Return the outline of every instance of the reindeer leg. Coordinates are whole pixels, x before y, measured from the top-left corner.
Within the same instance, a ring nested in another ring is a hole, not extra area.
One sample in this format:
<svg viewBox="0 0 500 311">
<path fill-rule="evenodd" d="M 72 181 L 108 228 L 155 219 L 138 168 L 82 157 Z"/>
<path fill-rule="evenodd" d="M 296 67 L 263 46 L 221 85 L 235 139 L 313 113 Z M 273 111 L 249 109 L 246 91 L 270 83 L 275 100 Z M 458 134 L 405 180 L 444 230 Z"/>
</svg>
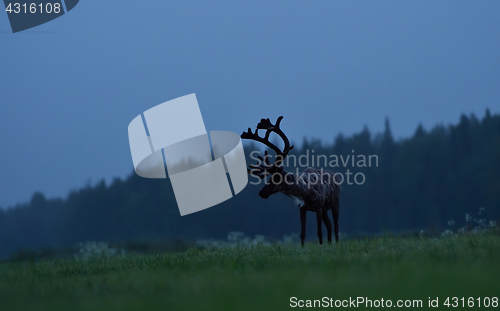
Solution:
<svg viewBox="0 0 500 311">
<path fill-rule="evenodd" d="M 334 224 L 335 239 L 338 244 L 339 224 L 338 226 L 339 210 L 339 199 L 337 198 L 334 202 L 334 204 L 332 208 L 332 212 Z"/>
<path fill-rule="evenodd" d="M 332 224 L 328 216 L 328 210 L 324 209 L 323 208 L 322 214 L 322 218 L 325 225 L 327 229 L 327 231 L 328 243 L 331 244 L 332 240 Z"/>
<path fill-rule="evenodd" d="M 322 210 L 323 209 L 319 208 L 316 210 L 317 226 L 317 232 L 319 240 L 319 243 L 321 246 L 322 242 Z"/>
<path fill-rule="evenodd" d="M 306 226 L 306 210 L 303 206 L 301 209 L 300 207 L 300 211 L 301 229 L 301 235 L 300 233 L 301 241 L 301 246 L 304 247 L 304 243 L 306 232 L 305 234 Z"/>
</svg>

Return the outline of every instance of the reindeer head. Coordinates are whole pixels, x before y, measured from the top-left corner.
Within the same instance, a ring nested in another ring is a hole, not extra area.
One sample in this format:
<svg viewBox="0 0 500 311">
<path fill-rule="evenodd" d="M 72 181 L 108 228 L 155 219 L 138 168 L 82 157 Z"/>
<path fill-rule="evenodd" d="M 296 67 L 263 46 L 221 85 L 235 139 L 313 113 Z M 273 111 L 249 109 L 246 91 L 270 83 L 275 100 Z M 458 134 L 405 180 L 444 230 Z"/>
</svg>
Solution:
<svg viewBox="0 0 500 311">
<path fill-rule="evenodd" d="M 259 193 L 259 197 L 266 199 L 271 195 L 282 190 L 285 182 L 285 174 L 282 165 L 285 158 L 293 147 L 291 146 L 287 137 L 280 129 L 280 123 L 284 116 L 281 116 L 277 119 L 276 124 L 272 124 L 269 119 L 261 119 L 254 133 L 249 129 L 240 136 L 244 139 L 249 139 L 260 142 L 272 149 L 276 152 L 276 157 L 274 163 L 270 163 L 267 151 L 265 151 L 265 155 L 263 159 L 261 156 L 258 157 L 261 162 L 256 165 L 249 165 L 248 173 L 263 179 L 269 175 L 271 176 L 269 180 Z M 273 132 L 280 136 L 284 143 L 283 151 L 269 141 L 269 135 Z M 258 129 L 263 129 L 267 131 L 264 137 L 260 137 L 258 134 Z"/>
</svg>

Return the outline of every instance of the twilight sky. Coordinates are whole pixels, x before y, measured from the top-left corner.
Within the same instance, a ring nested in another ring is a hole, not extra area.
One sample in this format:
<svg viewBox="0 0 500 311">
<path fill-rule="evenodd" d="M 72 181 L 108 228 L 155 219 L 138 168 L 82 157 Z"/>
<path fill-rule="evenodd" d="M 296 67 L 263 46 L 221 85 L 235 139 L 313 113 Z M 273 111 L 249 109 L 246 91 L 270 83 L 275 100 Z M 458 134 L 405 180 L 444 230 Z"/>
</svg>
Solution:
<svg viewBox="0 0 500 311">
<path fill-rule="evenodd" d="M 283 128 L 292 141 L 299 142 L 305 137 L 319 138 L 330 143 L 339 132 L 349 135 L 360 131 L 365 124 L 373 132 L 381 132 L 385 116 L 389 117 L 395 138 L 409 137 L 420 122 L 428 129 L 437 124 L 457 123 L 461 113 L 483 115 L 487 107 L 494 113 L 500 113 L 500 1 L 429 0 L 361 1 L 320 0 L 176 1 L 110 1 L 82 0 L 71 12 L 46 24 L 12 35 L 6 12 L 0 14 L 0 208 L 29 200 L 34 191 L 41 191 L 49 197 L 65 197 L 69 191 L 104 178 L 127 177 L 133 169 L 127 135 L 128 124 L 138 114 L 162 102 L 195 92 L 208 130 L 226 130 L 240 133 L 250 126 L 254 127 L 261 118 L 284 115 Z"/>
</svg>

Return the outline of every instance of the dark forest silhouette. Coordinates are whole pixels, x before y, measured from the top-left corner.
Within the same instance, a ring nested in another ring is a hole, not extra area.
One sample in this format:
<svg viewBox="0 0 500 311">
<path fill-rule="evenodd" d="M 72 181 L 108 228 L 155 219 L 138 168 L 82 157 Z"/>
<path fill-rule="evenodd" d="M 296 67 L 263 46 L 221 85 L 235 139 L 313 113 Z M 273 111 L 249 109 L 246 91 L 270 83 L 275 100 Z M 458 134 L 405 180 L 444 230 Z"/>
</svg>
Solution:
<svg viewBox="0 0 500 311">
<path fill-rule="evenodd" d="M 326 143 L 313 139 L 305 139 L 300 147 L 296 146 L 289 154 L 301 155 L 308 149 L 319 155 L 351 155 L 354 149 L 356 154 L 378 155 L 378 167 L 354 167 L 355 172 L 361 172 L 367 177 L 364 185 L 342 185 L 340 233 L 357 234 L 380 232 L 384 229 L 393 231 L 428 230 L 444 230 L 449 219 L 458 223 L 465 222 L 465 213 L 475 213 L 480 207 L 484 207 L 490 219 L 498 219 L 500 212 L 500 115 L 491 115 L 489 110 L 481 120 L 473 116 L 462 115 L 458 124 L 450 126 L 439 125 L 428 131 L 419 126 L 412 137 L 399 141 L 394 140 L 387 122 L 384 133 L 373 136 L 367 128 L 351 137 L 340 135 Z M 237 196 L 219 205 L 188 216 L 180 216 L 169 180 L 147 179 L 132 173 L 126 180 L 115 179 L 109 186 L 103 182 L 72 192 L 64 199 L 46 199 L 42 193 L 35 193 L 30 202 L 0 211 L 0 256 L 5 256 L 21 248 L 63 247 L 91 240 L 102 241 L 152 240 L 178 238 L 193 240 L 199 238 L 225 238 L 229 231 L 242 231 L 249 235 L 262 234 L 270 238 L 279 238 L 299 228 L 299 210 L 290 199 L 280 194 L 263 201 L 257 194 L 262 186 L 249 185 Z M 258 146 L 249 144 L 245 149 L 247 153 L 247 163 L 254 163 L 248 154 Z M 314 220 L 312 216 L 308 220 L 308 229 L 315 231 Z M 345 172 L 346 168 L 332 168 L 338 172 Z M 315 236 L 314 232 L 308 232 L 308 236 Z"/>
</svg>

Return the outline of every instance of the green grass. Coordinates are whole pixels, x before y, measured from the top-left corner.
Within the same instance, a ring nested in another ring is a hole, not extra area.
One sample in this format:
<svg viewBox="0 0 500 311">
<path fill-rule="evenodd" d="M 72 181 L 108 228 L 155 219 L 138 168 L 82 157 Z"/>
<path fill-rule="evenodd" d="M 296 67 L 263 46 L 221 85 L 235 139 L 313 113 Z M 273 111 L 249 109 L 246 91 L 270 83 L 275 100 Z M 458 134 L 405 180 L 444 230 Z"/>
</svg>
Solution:
<svg viewBox="0 0 500 311">
<path fill-rule="evenodd" d="M 439 297 L 441 307 L 445 297 L 500 297 L 500 235 L 496 232 L 474 235 L 459 235 L 442 238 L 408 238 L 386 237 L 358 240 L 341 241 L 338 245 L 317 245 L 311 242 L 303 249 L 298 245 L 281 246 L 277 245 L 246 248 L 211 250 L 190 249 L 183 253 L 167 253 L 153 256 L 135 255 L 86 261 L 64 260 L 0 264 L 0 310 L 139 310 L 278 310 L 290 308 L 290 297 L 301 299 L 320 299 L 324 297 L 343 299 L 360 296 L 375 300 L 421 299 L 427 308 L 428 298 Z"/>
</svg>

